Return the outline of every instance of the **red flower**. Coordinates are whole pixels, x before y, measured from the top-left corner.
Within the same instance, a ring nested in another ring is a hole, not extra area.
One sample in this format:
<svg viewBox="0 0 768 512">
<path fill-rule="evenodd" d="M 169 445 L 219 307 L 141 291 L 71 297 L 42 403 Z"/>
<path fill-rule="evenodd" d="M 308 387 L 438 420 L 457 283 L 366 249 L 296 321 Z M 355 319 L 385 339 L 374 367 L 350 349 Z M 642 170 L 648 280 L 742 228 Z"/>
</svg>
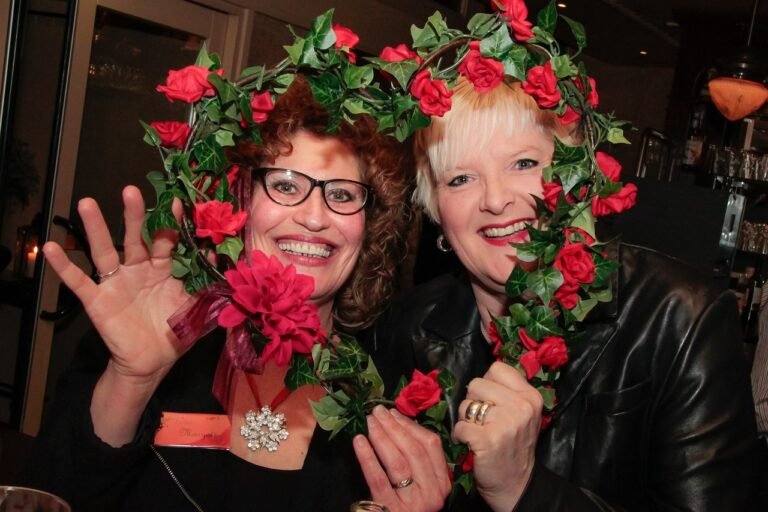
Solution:
<svg viewBox="0 0 768 512">
<path fill-rule="evenodd" d="M 604 152 L 598 150 L 595 154 L 597 165 L 607 178 L 614 182 L 618 182 L 619 180 L 622 167 L 616 159 Z"/>
<path fill-rule="evenodd" d="M 215 96 L 215 90 L 208 80 L 208 76 L 213 73 L 208 68 L 200 66 L 191 65 L 178 70 L 170 70 L 165 85 L 157 85 L 156 90 L 165 94 L 169 101 L 178 100 L 188 103 L 193 103 L 204 97 Z M 222 76 L 224 70 L 217 70 L 215 74 Z"/>
<path fill-rule="evenodd" d="M 491 321 L 488 330 L 488 334 L 492 348 L 492 352 L 494 356 L 498 356 L 499 350 L 503 344 L 503 341 L 500 336 L 497 329 L 495 322 Z"/>
<path fill-rule="evenodd" d="M 439 117 L 443 116 L 451 107 L 451 98 L 453 91 L 448 89 L 442 80 L 432 80 L 429 70 L 425 69 L 418 73 L 413 80 L 411 87 L 411 93 L 413 97 L 419 100 L 419 108 L 424 114 Z"/>
<path fill-rule="evenodd" d="M 480 41 L 473 41 L 469 43 L 469 50 L 464 58 L 458 68 L 459 73 L 466 77 L 473 85 L 476 92 L 483 93 L 493 89 L 502 81 L 504 74 L 504 67 L 502 63 L 494 59 L 483 57 L 480 51 Z"/>
<path fill-rule="evenodd" d="M 596 216 L 601 216 L 620 212 L 630 208 L 636 204 L 637 188 L 635 185 L 630 183 L 622 187 L 620 191 L 604 199 L 596 195 L 592 201 L 592 213 Z"/>
<path fill-rule="evenodd" d="M 410 417 L 416 417 L 420 412 L 428 409 L 439 402 L 442 390 L 437 382 L 438 370 L 432 370 L 426 375 L 422 374 L 419 370 L 414 370 L 411 380 L 400 392 L 398 396 L 395 400 L 395 407 L 403 414 Z"/>
<path fill-rule="evenodd" d="M 250 106 L 252 110 L 252 119 L 254 123 L 261 123 L 267 120 L 269 114 L 274 108 L 272 97 L 269 91 L 265 91 L 261 93 L 254 93 L 251 98 L 250 102 Z"/>
<path fill-rule="evenodd" d="M 225 271 L 227 281 L 233 289 L 232 302 L 223 308 L 218 318 L 218 325 L 227 328 L 237 327 L 249 319 L 255 324 L 270 341 L 265 345 L 262 355 L 264 363 L 273 357 L 277 365 L 284 366 L 288 364 L 293 353 L 309 354 L 315 341 L 325 339 L 325 333 L 321 327 L 316 305 L 307 302 L 314 288 L 314 283 L 311 277 L 297 274 L 294 265 L 285 266 L 274 256 L 267 256 L 259 251 L 253 251 L 252 256 L 252 263 L 249 267 L 244 260 L 238 261 L 236 269 Z"/>
<path fill-rule="evenodd" d="M 417 63 L 421 64 L 422 60 L 420 56 L 414 51 L 407 47 L 405 44 L 401 43 L 394 47 L 386 47 L 380 52 L 379 58 L 387 62 L 398 62 L 409 59 L 414 59 Z"/>
<path fill-rule="evenodd" d="M 556 370 L 566 363 L 568 359 L 567 347 L 563 338 L 558 336 L 549 336 L 544 338 L 541 344 L 537 350 L 537 355 L 541 364 L 548 367 L 552 370 Z"/>
<path fill-rule="evenodd" d="M 240 229 L 244 226 L 248 216 L 246 212 L 242 211 L 233 214 L 233 204 L 229 202 L 223 202 L 213 200 L 202 203 L 195 204 L 194 217 L 194 221 L 196 228 L 196 236 L 201 238 L 210 237 L 214 244 L 219 244 L 223 242 L 225 236 L 235 236 Z"/>
<path fill-rule="evenodd" d="M 359 36 L 349 29 L 338 24 L 334 24 L 333 27 L 334 34 L 336 35 L 336 40 L 334 44 L 335 47 L 345 52 L 348 58 L 351 63 L 356 63 L 356 55 L 351 50 L 359 43 Z"/>
<path fill-rule="evenodd" d="M 563 191 L 563 187 L 559 183 L 543 181 L 543 200 L 545 204 L 549 210 L 554 212 L 556 208 L 558 198 L 561 192 Z"/>
<path fill-rule="evenodd" d="M 566 109 L 564 113 L 559 117 L 561 124 L 566 125 L 579 121 L 581 119 L 581 115 L 573 109 L 570 105 L 566 105 Z"/>
<path fill-rule="evenodd" d="M 579 288 L 579 284 L 565 281 L 555 292 L 554 297 L 563 307 L 569 310 L 573 309 L 577 305 L 579 300 L 578 292 Z"/>
<path fill-rule="evenodd" d="M 157 132 L 162 146 L 169 148 L 174 148 L 183 149 L 191 131 L 191 127 L 186 123 L 171 121 L 166 122 L 154 122 L 150 124 Z"/>
<path fill-rule="evenodd" d="M 594 282 L 595 272 L 595 265 L 592 256 L 587 249 L 586 245 L 582 243 L 573 243 L 567 242 L 561 249 L 554 261 L 553 266 L 561 272 L 566 282 L 579 284 L 590 283 Z"/>
<path fill-rule="evenodd" d="M 527 7 L 523 0 L 491 0 L 492 5 L 494 10 L 498 12 L 502 11 L 502 17 L 505 18 L 508 24 L 513 30 L 516 40 L 525 41 L 533 37 L 533 33 L 531 29 L 532 23 L 527 20 L 528 14 Z"/>
<path fill-rule="evenodd" d="M 557 80 L 552 69 L 551 62 L 549 61 L 543 66 L 535 66 L 528 71 L 527 80 L 522 83 L 523 90 L 534 98 L 539 106 L 543 108 L 550 108 L 556 106 L 561 99 L 561 95 L 557 87 Z"/>
</svg>

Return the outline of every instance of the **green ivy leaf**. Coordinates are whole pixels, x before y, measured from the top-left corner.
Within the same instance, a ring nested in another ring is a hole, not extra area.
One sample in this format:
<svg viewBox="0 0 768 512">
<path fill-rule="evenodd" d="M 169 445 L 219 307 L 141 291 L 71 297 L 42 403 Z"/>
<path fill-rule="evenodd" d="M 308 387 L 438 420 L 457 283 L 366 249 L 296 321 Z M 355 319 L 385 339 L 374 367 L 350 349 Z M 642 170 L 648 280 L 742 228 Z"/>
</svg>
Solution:
<svg viewBox="0 0 768 512">
<path fill-rule="evenodd" d="M 477 13 L 469 20 L 467 27 L 470 33 L 474 35 L 487 33 L 487 32 L 494 24 L 497 18 L 496 14 Z"/>
<path fill-rule="evenodd" d="M 587 299 L 580 299 L 577 303 L 575 307 L 571 310 L 571 314 L 575 317 L 576 321 L 582 322 L 588 313 L 597 305 L 598 301 L 592 298 Z"/>
<path fill-rule="evenodd" d="M 556 4 L 555 0 L 550 0 L 547 6 L 542 9 L 538 14 L 538 20 L 537 25 L 543 30 L 551 34 L 554 33 L 558 14 L 557 13 Z"/>
<path fill-rule="evenodd" d="M 526 327 L 526 332 L 535 339 L 541 339 L 546 336 L 562 334 L 557 325 L 557 320 L 555 319 L 553 310 L 546 306 L 541 305 L 533 308 L 531 312 L 531 318 Z"/>
<path fill-rule="evenodd" d="M 569 26 L 574 37 L 576 41 L 577 45 L 579 51 L 583 49 L 587 46 L 586 35 L 584 27 L 581 23 L 561 14 L 560 17 L 566 21 Z"/>
<path fill-rule="evenodd" d="M 560 79 L 576 75 L 578 71 L 575 65 L 573 64 L 569 55 L 562 55 L 551 58 L 553 72 L 558 79 Z"/>
<path fill-rule="evenodd" d="M 506 75 L 513 77 L 522 82 L 526 80 L 526 69 L 528 57 L 528 52 L 523 46 L 515 45 L 507 54 L 503 59 L 504 71 Z"/>
<path fill-rule="evenodd" d="M 344 82 L 349 89 L 357 89 L 365 87 L 372 82 L 374 75 L 372 66 L 368 65 L 362 66 L 350 65 L 344 67 L 342 76 Z"/>
<path fill-rule="evenodd" d="M 539 296 L 544 304 L 549 304 L 556 290 L 563 284 L 564 280 L 562 273 L 554 267 L 548 267 L 536 270 L 528 274 L 527 285 L 531 290 Z"/>
<path fill-rule="evenodd" d="M 296 354 L 291 359 L 290 366 L 284 380 L 286 388 L 290 390 L 295 390 L 302 386 L 318 384 L 319 380 L 313 371 L 312 366 L 304 355 Z"/>
<path fill-rule="evenodd" d="M 381 69 L 383 71 L 390 74 L 397 82 L 403 90 L 407 90 L 409 81 L 411 77 L 419 67 L 419 65 L 417 61 L 413 59 L 407 59 L 396 62 L 389 62 L 382 64 Z"/>
<path fill-rule="evenodd" d="M 145 134 L 143 140 L 149 145 L 157 147 L 161 147 L 161 141 L 159 135 L 155 129 L 150 125 L 142 121 L 139 121 L 145 131 Z"/>
<path fill-rule="evenodd" d="M 623 130 L 620 128 L 614 127 L 609 129 L 607 136 L 608 142 L 616 144 L 630 144 L 630 142 L 625 138 Z"/>
<path fill-rule="evenodd" d="M 332 8 L 314 19 L 308 35 L 307 40 L 313 47 L 321 50 L 325 50 L 333 46 L 336 40 L 336 36 L 332 28 L 332 18 L 335 10 Z"/>
<path fill-rule="evenodd" d="M 237 262 L 243 249 L 243 243 L 241 239 L 237 237 L 225 237 L 224 241 L 216 246 L 216 253 L 219 254 L 228 256 L 232 262 Z"/>
<path fill-rule="evenodd" d="M 528 274 L 518 264 L 513 270 L 508 279 L 505 285 L 505 292 L 510 297 L 519 297 L 527 288 L 527 278 Z"/>
<path fill-rule="evenodd" d="M 515 44 L 510 35 L 509 30 L 506 24 L 502 24 L 488 37 L 487 37 L 480 42 L 480 51 L 483 56 L 495 58 L 500 61 L 503 61 L 506 54 L 511 51 Z"/>
</svg>

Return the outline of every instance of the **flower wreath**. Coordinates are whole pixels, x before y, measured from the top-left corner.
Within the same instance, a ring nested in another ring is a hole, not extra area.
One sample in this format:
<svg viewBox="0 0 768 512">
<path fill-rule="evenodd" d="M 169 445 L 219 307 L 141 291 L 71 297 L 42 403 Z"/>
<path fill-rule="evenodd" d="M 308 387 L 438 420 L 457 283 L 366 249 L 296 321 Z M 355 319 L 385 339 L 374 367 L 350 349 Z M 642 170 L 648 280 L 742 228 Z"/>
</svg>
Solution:
<svg viewBox="0 0 768 512">
<path fill-rule="evenodd" d="M 330 133 L 342 119 L 354 122 L 355 115 L 368 114 L 378 122 L 379 130 L 402 140 L 451 108 L 452 87 L 461 75 L 481 94 L 509 79 L 517 80 L 540 108 L 554 111 L 562 123 L 583 134 L 580 145 L 568 145 L 556 139 L 552 163 L 543 173 L 544 198 L 536 198 L 539 216 L 537 225 L 527 225 L 530 241 L 513 244 L 521 261 L 535 263 L 532 268 L 515 267 L 505 286 L 511 301 L 507 315 L 494 317 L 489 332 L 495 356 L 521 371 L 545 399 L 542 428 L 546 428 L 556 404 L 556 385 L 562 366 L 568 362 L 568 346 L 580 337 L 579 324 L 598 303 L 612 300 L 609 277 L 618 267 L 595 236 L 595 218 L 624 210 L 636 203 L 636 186 L 619 182 L 621 167 L 614 158 L 596 148 L 603 143 L 628 143 L 622 132 L 626 124 L 596 110 L 599 100 L 595 81 L 575 59 L 587 45 L 583 25 L 558 13 L 553 0 L 539 12 L 535 26 L 529 19 L 524 0 L 492 0 L 493 13 L 478 13 L 470 19 L 466 32 L 450 28 L 438 11 L 422 27 L 412 26 L 412 44 L 385 48 L 378 56 L 358 65 L 353 49 L 359 40 L 353 31 L 332 23 L 333 9 L 316 18 L 305 38 L 294 34 L 294 44 L 285 46 L 288 56 L 271 70 L 261 66 L 247 68 L 236 83 L 223 78 L 218 58 L 202 50 L 195 65 L 169 73 L 167 83 L 156 88 L 169 98 L 193 104 L 192 123 L 168 122 L 145 125 L 146 141 L 160 149 L 165 171 L 149 173 L 159 198 L 144 222 L 147 242 L 159 228 L 180 229 L 182 237 L 174 255 L 174 276 L 184 280 L 195 301 L 169 321 L 183 343 L 191 343 L 217 324 L 234 329 L 217 369 L 214 390 L 222 404 L 227 404 L 226 386 L 234 368 L 260 372 L 263 362 L 272 357 L 280 364 L 291 364 L 285 383 L 290 390 L 305 384 L 322 384 L 328 394 L 312 406 L 320 427 L 332 432 L 366 433 L 365 416 L 376 403 L 394 404 L 400 411 L 442 435 L 455 487 L 472 488 L 471 455 L 466 446 L 453 444 L 444 421 L 447 407 L 442 397 L 452 391 L 453 378 L 448 371 L 414 372 L 410 382 L 403 378 L 392 401 L 385 398 L 383 383 L 371 359 L 351 337 L 332 332 L 327 344 L 313 305 L 306 304 L 313 285 L 303 276 L 256 251 L 246 264 L 240 232 L 248 217 L 238 200 L 238 169 L 227 165 L 223 149 L 242 137 L 259 142 L 259 123 L 268 118 L 276 97 L 287 89 L 298 71 L 306 76 L 315 99 L 331 113 Z M 568 25 L 577 49 L 573 55 L 563 52 L 553 34 L 560 18 Z M 186 211 L 179 227 L 170 211 L 173 197 L 181 197 Z M 222 274 L 206 257 L 211 250 L 222 256 L 229 269 Z"/>
</svg>

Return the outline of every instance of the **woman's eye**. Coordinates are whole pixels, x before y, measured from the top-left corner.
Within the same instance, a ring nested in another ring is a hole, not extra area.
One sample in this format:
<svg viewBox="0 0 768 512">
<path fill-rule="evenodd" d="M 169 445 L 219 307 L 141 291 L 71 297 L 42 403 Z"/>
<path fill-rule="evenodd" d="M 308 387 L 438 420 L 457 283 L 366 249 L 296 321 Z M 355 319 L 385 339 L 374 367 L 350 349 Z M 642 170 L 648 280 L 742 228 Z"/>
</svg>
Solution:
<svg viewBox="0 0 768 512">
<path fill-rule="evenodd" d="M 284 194 L 292 194 L 297 192 L 297 186 L 293 183 L 289 181 L 278 181 L 280 182 L 275 182 L 270 185 L 271 189 L 279 193 Z"/>
<path fill-rule="evenodd" d="M 467 175 L 460 175 L 453 178 L 448 182 L 448 186 L 451 187 L 457 187 L 465 184 L 469 182 L 471 178 Z"/>
<path fill-rule="evenodd" d="M 344 189 L 333 189 L 328 191 L 327 195 L 327 199 L 336 202 L 347 202 L 352 200 L 353 198 L 352 194 L 348 191 Z"/>
<path fill-rule="evenodd" d="M 535 160 L 526 158 L 519 160 L 515 163 L 515 168 L 521 170 L 525 170 L 533 168 L 539 165 L 539 162 Z"/>
</svg>

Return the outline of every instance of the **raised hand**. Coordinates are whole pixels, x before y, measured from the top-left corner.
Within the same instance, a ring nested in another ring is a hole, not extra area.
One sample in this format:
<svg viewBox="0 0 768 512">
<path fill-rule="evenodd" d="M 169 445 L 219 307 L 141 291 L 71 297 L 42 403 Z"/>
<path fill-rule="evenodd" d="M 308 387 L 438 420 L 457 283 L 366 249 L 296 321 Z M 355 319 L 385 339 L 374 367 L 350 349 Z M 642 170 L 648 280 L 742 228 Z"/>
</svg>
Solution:
<svg viewBox="0 0 768 512">
<path fill-rule="evenodd" d="M 135 431 L 134 416 L 137 423 L 144 406 L 159 383 L 184 351 L 166 321 L 188 298 L 181 282 L 171 277 L 172 260 L 171 253 L 176 244 L 177 236 L 175 232 L 161 232 L 155 236 L 151 250 L 142 242 L 141 231 L 145 211 L 143 197 L 137 188 L 128 186 L 123 191 L 125 224 L 124 259 L 121 263 L 98 205 L 94 200 L 87 198 L 78 202 L 78 211 L 84 224 L 94 262 L 99 273 L 104 276 L 98 284 L 72 263 L 58 244 L 51 242 L 45 244 L 43 251 L 52 268 L 81 301 L 90 319 L 111 352 L 110 362 L 94 393 L 91 410 L 97 435 L 102 418 L 110 425 L 109 415 L 102 416 L 100 398 L 106 407 L 111 394 L 113 413 L 115 404 L 124 404 L 128 423 L 128 432 L 121 432 L 114 440 L 109 425 L 100 437 L 109 444 L 120 444 Z M 176 205 L 175 212 L 180 213 L 180 205 Z M 118 395 L 123 402 L 114 401 Z"/>
<path fill-rule="evenodd" d="M 465 418 L 469 406 L 473 401 L 490 402 L 494 405 L 488 406 L 481 420 L 471 421 L 459 420 L 454 428 L 453 435 L 456 440 L 468 444 L 474 453 L 474 474 L 478 492 L 493 510 L 512 510 L 522 496 L 531 474 L 534 462 L 536 444 L 541 426 L 542 396 L 517 370 L 503 363 L 495 362 L 483 377 L 474 379 L 469 384 L 466 398 L 459 406 L 460 418 Z"/>
<path fill-rule="evenodd" d="M 356 437 L 353 444 L 358 460 L 371 493 L 372 500 L 387 506 L 391 512 L 416 512 L 441 510 L 451 489 L 447 465 L 439 436 L 418 425 L 395 410 L 377 406 L 368 418 L 369 439 L 361 435 Z"/>
</svg>

